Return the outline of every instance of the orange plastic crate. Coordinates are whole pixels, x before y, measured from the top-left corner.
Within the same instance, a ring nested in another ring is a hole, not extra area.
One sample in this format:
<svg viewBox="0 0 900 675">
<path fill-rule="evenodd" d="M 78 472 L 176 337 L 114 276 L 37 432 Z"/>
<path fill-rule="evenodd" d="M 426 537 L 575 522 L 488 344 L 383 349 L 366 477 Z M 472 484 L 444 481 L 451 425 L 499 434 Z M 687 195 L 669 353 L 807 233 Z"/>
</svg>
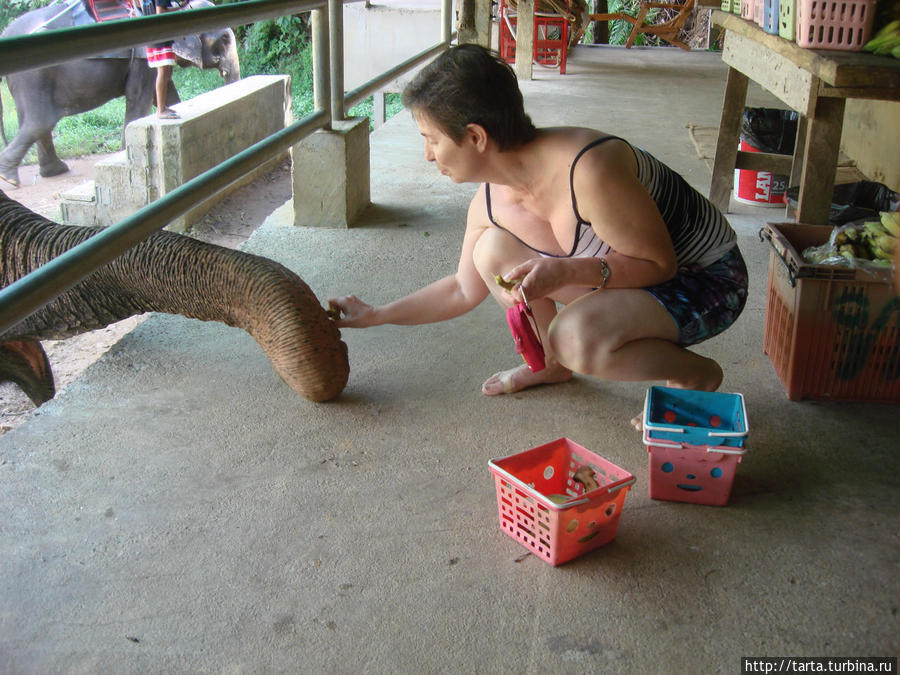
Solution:
<svg viewBox="0 0 900 675">
<path fill-rule="evenodd" d="M 632 474 L 567 438 L 562 438 L 511 456 L 490 460 L 489 465 L 495 481 L 500 526 L 510 536 L 543 560 L 553 565 L 561 564 L 610 542 L 615 537 L 626 494 L 635 481 Z M 586 465 L 593 473 L 598 487 L 587 492 L 574 478 L 577 471 Z M 565 495 L 570 501 L 560 504 L 550 499 L 550 495 Z"/>
<path fill-rule="evenodd" d="M 805 248 L 826 243 L 833 229 L 829 226 L 770 223 L 759 233 L 771 244 L 765 324 L 764 351 L 769 357 L 791 400 L 816 399 L 893 402 L 900 401 L 900 297 L 893 292 L 891 267 L 862 269 L 805 263 L 800 254 Z"/>
</svg>

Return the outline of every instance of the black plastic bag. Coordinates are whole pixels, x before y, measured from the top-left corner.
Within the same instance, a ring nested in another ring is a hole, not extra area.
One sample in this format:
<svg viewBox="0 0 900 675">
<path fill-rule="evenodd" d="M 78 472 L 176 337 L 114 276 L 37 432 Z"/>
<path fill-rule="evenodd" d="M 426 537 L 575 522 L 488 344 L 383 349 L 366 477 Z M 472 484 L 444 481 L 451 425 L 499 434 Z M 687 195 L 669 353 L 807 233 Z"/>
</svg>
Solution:
<svg viewBox="0 0 900 675">
<path fill-rule="evenodd" d="M 829 225 L 838 226 L 858 220 L 865 219 L 877 219 L 880 212 L 885 211 L 896 211 L 900 206 L 900 195 L 881 183 L 870 181 L 861 181 L 853 183 L 847 183 L 835 185 L 829 212 Z M 788 204 L 793 210 L 798 207 L 799 187 L 793 186 L 786 191 L 785 196 Z"/>
<path fill-rule="evenodd" d="M 741 131 L 741 139 L 760 151 L 770 153 L 792 155 L 795 145 L 799 116 L 795 111 L 764 108 L 756 108 L 746 107 L 743 112 Z"/>
</svg>

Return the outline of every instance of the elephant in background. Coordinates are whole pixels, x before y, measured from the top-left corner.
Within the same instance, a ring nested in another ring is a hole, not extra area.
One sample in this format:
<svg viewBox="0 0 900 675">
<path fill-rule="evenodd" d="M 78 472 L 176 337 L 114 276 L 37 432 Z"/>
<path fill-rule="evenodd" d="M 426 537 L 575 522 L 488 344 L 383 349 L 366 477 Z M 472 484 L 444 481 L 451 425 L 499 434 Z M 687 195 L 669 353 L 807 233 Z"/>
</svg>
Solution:
<svg viewBox="0 0 900 675">
<path fill-rule="evenodd" d="M 339 332 L 312 291 L 299 276 L 270 259 L 206 243 L 161 230 L 96 271 L 11 329 L 0 334 L 0 382 L 13 381 L 39 406 L 56 394 L 51 369 L 40 340 L 61 339 L 108 325 L 134 315 L 154 311 L 219 322 L 244 329 L 258 342 L 281 378 L 295 391 L 311 401 L 326 401 L 339 395 L 349 378 L 348 352 Z M 0 289 L 99 232 L 102 228 L 62 226 L 32 212 L 0 191 Z"/>
<path fill-rule="evenodd" d="M 18 167 L 30 147 L 37 142 L 40 174 L 45 177 L 65 173 L 69 168 L 57 155 L 52 138 L 52 131 L 62 117 L 85 112 L 123 95 L 126 99 L 125 125 L 150 113 L 155 94 L 155 70 L 148 66 L 143 47 L 102 57 L 72 61 L 45 68 L 14 73 L 5 77 L 15 102 L 19 125 L 18 133 L 0 154 L 0 178 L 17 187 L 19 183 Z M 240 79 L 240 70 L 235 35 L 231 29 L 218 29 L 211 32 L 179 38 L 173 44 L 178 64 L 183 67 L 192 65 L 205 69 L 217 68 L 227 85 Z M 51 5 L 22 15 L 9 25 L 0 38 L 28 34 L 59 13 L 59 5 Z M 167 90 L 168 106 L 180 102 L 174 83 L 170 82 Z M 198 8 L 214 6 L 207 0 L 192 0 L 186 8 Z M 79 17 L 65 16 L 68 25 L 80 25 Z M 74 9 L 87 17 L 79 3 Z M 52 28 L 66 27 L 53 21 Z M 0 109 L 0 128 L 2 128 L 2 109 Z"/>
</svg>

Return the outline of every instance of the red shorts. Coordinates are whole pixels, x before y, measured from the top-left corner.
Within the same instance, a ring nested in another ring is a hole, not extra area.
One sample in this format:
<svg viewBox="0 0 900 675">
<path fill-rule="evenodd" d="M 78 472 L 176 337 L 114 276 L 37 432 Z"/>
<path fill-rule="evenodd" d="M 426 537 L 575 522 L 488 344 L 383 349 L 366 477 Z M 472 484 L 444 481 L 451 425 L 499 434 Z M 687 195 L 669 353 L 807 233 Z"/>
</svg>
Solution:
<svg viewBox="0 0 900 675">
<path fill-rule="evenodd" d="M 164 66 L 175 66 L 175 56 L 172 43 L 169 42 L 147 47 L 147 55 L 148 65 L 152 68 L 158 68 Z"/>
</svg>

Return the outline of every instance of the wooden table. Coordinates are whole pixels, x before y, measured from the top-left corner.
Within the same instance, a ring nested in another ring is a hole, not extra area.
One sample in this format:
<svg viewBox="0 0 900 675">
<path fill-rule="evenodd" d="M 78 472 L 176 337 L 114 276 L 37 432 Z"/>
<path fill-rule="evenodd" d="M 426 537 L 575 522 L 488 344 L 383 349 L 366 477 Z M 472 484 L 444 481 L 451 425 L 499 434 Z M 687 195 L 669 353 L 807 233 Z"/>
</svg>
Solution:
<svg viewBox="0 0 900 675">
<path fill-rule="evenodd" d="M 734 14 L 714 9 L 711 20 L 726 31 L 722 59 L 729 67 L 713 170 L 710 199 L 724 213 L 728 209 L 735 168 L 790 175 L 790 185 L 799 185 L 799 201 L 796 214 L 797 221 L 812 224 L 827 224 L 837 165 L 846 98 L 900 101 L 900 59 L 857 52 L 814 50 L 802 48 L 795 43 L 765 32 L 757 25 Z M 738 152 L 738 144 L 750 78 L 800 114 L 796 146 L 792 158 L 774 154 Z"/>
</svg>

